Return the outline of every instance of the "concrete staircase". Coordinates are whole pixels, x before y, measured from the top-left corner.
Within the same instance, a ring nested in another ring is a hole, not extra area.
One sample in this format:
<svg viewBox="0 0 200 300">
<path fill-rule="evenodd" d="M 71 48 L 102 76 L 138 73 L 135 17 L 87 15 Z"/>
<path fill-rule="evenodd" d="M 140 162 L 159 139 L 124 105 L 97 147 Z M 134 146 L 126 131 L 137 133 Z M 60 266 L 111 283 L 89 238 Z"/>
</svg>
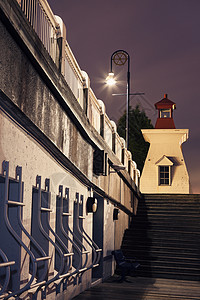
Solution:
<svg viewBox="0 0 200 300">
<path fill-rule="evenodd" d="M 137 258 L 141 264 L 140 270 L 137 275 L 146 277 L 169 278 L 187 280 L 200 280 L 200 195 L 191 195 L 150 194 L 146 194 L 140 202 L 138 206 L 138 212 L 132 223 L 130 228 L 126 230 L 124 236 L 121 248 L 126 256 Z"/>
</svg>

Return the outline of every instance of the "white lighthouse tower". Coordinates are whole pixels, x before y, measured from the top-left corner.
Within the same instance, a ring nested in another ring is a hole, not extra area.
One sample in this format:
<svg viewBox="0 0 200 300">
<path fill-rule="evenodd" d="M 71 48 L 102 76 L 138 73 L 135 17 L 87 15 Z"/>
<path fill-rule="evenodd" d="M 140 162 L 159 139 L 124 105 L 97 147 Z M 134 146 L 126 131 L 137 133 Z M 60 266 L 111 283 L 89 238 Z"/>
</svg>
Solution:
<svg viewBox="0 0 200 300">
<path fill-rule="evenodd" d="M 158 117 L 156 122 L 155 129 L 143 129 L 142 132 L 145 140 L 150 143 L 149 149 L 142 173 L 140 183 L 140 189 L 142 193 L 166 193 L 189 194 L 189 178 L 182 151 L 182 145 L 188 138 L 189 129 L 176 129 L 174 124 L 173 115 L 173 111 L 176 107 L 176 104 L 172 101 L 168 99 L 167 94 L 165 94 L 163 99 L 155 104 L 155 106 L 158 111 Z"/>
</svg>

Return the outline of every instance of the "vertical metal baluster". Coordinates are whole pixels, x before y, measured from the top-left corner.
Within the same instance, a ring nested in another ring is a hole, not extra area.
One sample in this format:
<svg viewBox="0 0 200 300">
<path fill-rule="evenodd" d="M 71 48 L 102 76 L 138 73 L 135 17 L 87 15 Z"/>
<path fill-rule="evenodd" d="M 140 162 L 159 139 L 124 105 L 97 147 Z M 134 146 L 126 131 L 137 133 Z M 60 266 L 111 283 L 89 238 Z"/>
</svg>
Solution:
<svg viewBox="0 0 200 300">
<path fill-rule="evenodd" d="M 36 33 L 38 34 L 38 1 L 37 0 L 33 0 L 35 1 L 35 23 L 34 28 Z"/>
<path fill-rule="evenodd" d="M 30 24 L 30 0 L 27 0 L 27 18 Z"/>
<path fill-rule="evenodd" d="M 81 229 L 83 233 L 91 243 L 93 247 L 92 247 L 94 255 L 93 260 L 93 266 L 97 265 L 100 259 L 102 249 L 100 249 L 97 245 L 87 233 L 84 229 L 84 227 L 81 228 Z M 83 195 L 81 195 L 81 199 L 83 203 Z"/>
<path fill-rule="evenodd" d="M 36 0 L 33 0 L 33 28 L 36 32 L 35 28 L 36 26 Z"/>
<path fill-rule="evenodd" d="M 47 38 L 48 36 L 47 43 L 47 48 L 49 55 L 50 53 L 50 42 L 51 38 L 50 31 L 50 26 L 51 26 L 49 21 L 47 21 L 47 26 L 48 24 L 47 29 Z"/>
<path fill-rule="evenodd" d="M 48 38 L 49 40 L 48 31 L 48 20 L 45 14 L 45 22 L 46 26 L 44 27 L 46 27 L 45 38 L 46 49 L 48 52 Z"/>
<path fill-rule="evenodd" d="M 17 291 L 12 292 L 10 295 L 4 298 L 6 299 L 12 296 L 17 296 L 19 295 L 28 289 L 33 281 L 36 273 L 36 270 L 35 259 L 33 255 L 30 251 L 29 249 L 24 243 L 21 238 L 15 231 L 11 225 L 8 216 L 8 207 L 9 203 L 8 199 L 9 193 L 9 162 L 7 161 L 3 161 L 2 167 L 3 169 L 3 174 L 5 175 L 5 179 L 4 198 L 4 219 L 6 226 L 10 233 L 21 247 L 23 247 L 27 253 L 28 253 L 33 264 L 33 272 L 31 277 L 27 284 L 22 288 Z M 18 205 L 19 201 L 17 202 L 16 200 L 16 205 Z"/>
<path fill-rule="evenodd" d="M 29 0 L 24 0 L 24 12 L 27 18 L 27 1 Z"/>
<path fill-rule="evenodd" d="M 45 49 L 47 49 L 47 25 L 46 16 L 44 12 L 44 41 L 43 41 Z"/>
<path fill-rule="evenodd" d="M 6 263 L 8 264 L 4 267 L 6 268 L 5 274 L 6 272 L 4 284 L 1 286 L 0 295 L 0 299 L 1 297 L 6 291 L 7 288 L 10 280 L 10 266 L 16 263 L 14 262 L 16 261 L 13 261 L 9 262 L 7 257 L 4 252 L 0 249 L 0 256 L 5 264 Z M 1 268 L 1 263 L 0 266 Z"/>
<path fill-rule="evenodd" d="M 30 8 L 29 6 L 30 12 L 30 24 L 32 28 L 33 16 L 33 0 L 29 0 L 30 2 Z"/>
<path fill-rule="evenodd" d="M 40 39 L 41 39 L 41 34 L 42 26 L 41 21 L 42 23 L 41 18 L 41 9 L 39 3 L 38 4 L 38 28 L 37 33 Z"/>
<path fill-rule="evenodd" d="M 42 41 L 45 48 L 45 42 L 44 44 L 45 36 L 45 18 L 43 8 L 42 11 Z"/>
</svg>

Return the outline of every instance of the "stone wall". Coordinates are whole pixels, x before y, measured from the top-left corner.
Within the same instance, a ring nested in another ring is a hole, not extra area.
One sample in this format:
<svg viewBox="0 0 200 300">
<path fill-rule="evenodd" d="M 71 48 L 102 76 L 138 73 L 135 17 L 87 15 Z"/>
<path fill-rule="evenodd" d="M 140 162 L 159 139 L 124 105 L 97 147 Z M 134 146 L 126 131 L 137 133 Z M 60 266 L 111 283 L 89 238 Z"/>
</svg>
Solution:
<svg viewBox="0 0 200 300">
<path fill-rule="evenodd" d="M 41 187 L 44 193 L 50 193 L 49 223 L 54 233 L 56 231 L 57 213 L 57 199 L 60 195 L 60 187 L 69 191 L 68 205 L 71 216 L 68 221 L 72 232 L 69 236 L 73 239 L 75 208 L 78 193 L 83 210 L 78 218 L 83 217 L 83 227 L 89 237 L 102 248 L 101 257 L 95 270 L 91 267 L 93 259 L 92 248 L 86 240 L 81 241 L 83 247 L 89 251 L 86 269 L 83 273 L 79 272 L 72 277 L 68 276 L 67 291 L 56 290 L 58 283 L 53 282 L 47 286 L 42 285 L 48 299 L 62 297 L 65 293 L 65 299 L 70 299 L 93 283 L 108 277 L 114 272 L 114 264 L 111 254 L 112 249 L 120 247 L 124 231 L 127 227 L 133 211 L 134 201 L 134 195 L 138 196 L 136 186 L 126 169 L 119 172 L 114 172 L 113 165 L 121 165 L 121 162 L 100 134 L 92 125 L 57 66 L 53 61 L 26 19 L 15 0 L 9 0 L 5 2 L 0 0 L 0 67 L 1 71 L 0 82 L 0 161 L 5 167 L 5 160 L 9 166 L 9 171 L 2 170 L 0 177 L 1 212 L 8 203 L 5 199 L 6 178 L 18 184 L 20 178 L 16 174 L 16 168 L 21 167 L 22 171 L 23 193 L 19 196 L 23 203 L 22 222 L 29 235 L 32 231 L 34 189 L 38 189 L 38 183 L 35 179 L 41 178 Z M 31 275 L 30 259 L 25 248 L 30 248 L 30 240 L 23 232 L 20 238 L 26 247 L 19 246 L 20 252 L 19 256 L 21 267 L 19 271 L 20 289 L 26 284 Z M 108 155 L 107 167 L 108 171 L 106 176 L 98 176 L 93 173 L 93 154 L 96 149 L 104 150 Z M 49 241 L 49 258 L 50 256 L 48 279 L 56 277 L 55 262 L 56 248 Z M 86 207 L 88 197 L 95 196 L 98 201 L 97 213 L 88 213 Z M 0 230 L 0 249 L 9 253 L 8 249 L 3 245 L 5 218 L 2 214 Z M 119 220 L 113 221 L 113 211 L 116 207 L 120 210 Z M 16 247 L 12 236 L 8 233 L 11 243 L 10 247 Z M 68 242 L 69 251 L 73 251 L 73 242 Z M 46 190 L 46 179 L 50 180 L 49 191 Z M 56 242 L 55 236 L 50 232 L 51 239 Z M 30 299 L 26 290 L 24 299 Z M 12 286 L 10 282 L 7 290 L 12 291 Z M 36 290 L 29 290 L 29 294 L 34 294 Z M 69 270 L 73 274 L 74 264 Z M 11 252 L 8 259 L 13 261 Z M 40 289 L 38 297 L 42 297 Z M 13 275 L 11 267 L 11 281 Z"/>
</svg>

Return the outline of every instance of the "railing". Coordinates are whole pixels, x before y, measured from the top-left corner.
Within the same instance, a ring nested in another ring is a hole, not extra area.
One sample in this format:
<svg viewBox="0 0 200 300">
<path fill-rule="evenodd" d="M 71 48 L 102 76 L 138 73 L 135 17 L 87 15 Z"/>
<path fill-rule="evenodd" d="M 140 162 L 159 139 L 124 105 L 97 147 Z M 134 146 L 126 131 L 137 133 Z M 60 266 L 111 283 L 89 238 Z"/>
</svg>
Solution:
<svg viewBox="0 0 200 300">
<path fill-rule="evenodd" d="M 125 165 L 127 172 L 128 170 L 130 174 L 129 168 L 130 164 L 129 161 L 133 158 L 130 156 L 132 156 L 130 152 L 125 148 L 124 149 L 124 167 Z"/>
<path fill-rule="evenodd" d="M 17 1 L 21 7 L 22 10 L 26 16 L 31 25 L 41 40 L 46 49 L 52 58 L 55 63 L 56 57 L 56 53 L 57 43 L 56 39 L 57 29 L 57 25 L 58 25 L 55 17 L 47 1 L 45 0 L 17 0 Z"/>
<path fill-rule="evenodd" d="M 20 295 L 25 292 L 32 295 L 32 299 L 37 299 L 38 292 L 42 292 L 42 299 L 45 299 L 51 283 L 54 285 L 57 294 L 60 292 L 61 284 L 66 290 L 69 277 L 74 279 L 74 284 L 81 281 L 82 275 L 87 270 L 98 267 L 101 254 L 101 250 L 87 233 L 84 228 L 83 223 L 83 208 L 85 205 L 83 195 L 80 198 L 81 203 L 79 203 L 79 194 L 76 193 L 77 202 L 74 202 L 74 209 L 73 220 L 75 227 L 71 230 L 69 224 L 69 189 L 65 189 L 65 197 L 63 194 L 63 186 L 59 186 L 59 195 L 57 196 L 56 213 L 56 222 L 55 226 L 51 227 L 51 213 L 50 200 L 51 196 L 49 179 L 45 179 L 45 189 L 41 189 L 41 176 L 36 176 L 36 185 L 32 190 L 32 203 L 28 202 L 31 206 L 31 234 L 26 230 L 22 223 L 23 213 L 22 208 L 24 207 L 23 196 L 22 167 L 16 166 L 16 179 L 9 178 L 9 161 L 3 161 L 3 174 L 0 174 L 0 240 L 2 241 L 0 251 L 0 299 L 7 299 L 13 297 L 19 298 Z M 27 267 L 25 273 L 21 264 L 22 259 L 21 250 L 23 249 L 29 258 L 26 262 Z M 22 287 L 20 283 L 22 272 L 24 278 L 27 283 Z M 88 251 L 84 245 L 84 240 L 91 251 Z M 89 253 L 93 253 L 93 257 L 89 258 Z M 76 228 L 79 236 L 76 236 L 75 228 Z M 26 235 L 25 242 L 23 240 Z M 49 263 L 53 261 L 53 265 Z"/>
<path fill-rule="evenodd" d="M 88 112 L 88 116 L 89 120 L 92 125 L 98 132 L 100 135 L 100 122 L 101 112 L 101 108 L 97 99 L 94 93 L 90 87 L 89 93 L 89 97 Z"/>
<path fill-rule="evenodd" d="M 0 265 L 0 269 L 3 268 L 5 269 L 4 278 L 3 282 L 0 288 L 0 299 L 3 299 L 5 296 L 5 292 L 7 289 L 9 283 L 10 275 L 10 267 L 15 264 L 15 261 L 8 261 L 8 259 L 4 252 L 0 249 L 0 257 L 1 261 Z M 2 272 L 1 275 L 2 277 Z"/>
<path fill-rule="evenodd" d="M 125 146 L 125 141 L 120 137 L 118 133 L 116 133 L 116 142 L 115 153 L 119 160 L 122 162 L 122 150 Z"/>
<path fill-rule="evenodd" d="M 2 165 L 3 173 L 0 177 L 0 186 L 2 193 L 0 200 L 1 225 L 0 230 L 0 240 L 4 241 L 1 246 L 2 251 L 3 251 L 10 261 L 14 261 L 15 263 L 11 268 L 10 272 L 6 275 L 7 277 L 7 287 L 2 293 L 3 299 L 7 299 L 14 296 L 15 297 L 32 288 L 38 286 L 44 282 L 41 281 L 35 282 L 36 278 L 36 274 L 38 261 L 27 245 L 23 242 L 22 237 L 23 232 L 31 243 L 32 242 L 34 246 L 38 248 L 38 243 L 34 239 L 27 231 L 24 227 L 22 223 L 22 217 L 23 197 L 22 171 L 21 167 L 16 166 L 16 178 L 14 179 L 9 178 L 9 161 L 4 161 Z M 26 284 L 22 287 L 20 286 L 21 258 L 21 251 L 22 247 L 25 250 L 30 259 L 31 270 L 31 274 Z M 39 248 L 39 252 L 45 255 L 41 257 L 40 256 L 40 260 L 44 260 L 48 259 L 45 254 L 41 248 Z"/>
<path fill-rule="evenodd" d="M 137 175 L 140 175 L 138 174 L 137 173 L 137 167 L 136 163 L 134 161 L 130 160 L 130 175 L 134 182 L 136 183 L 136 181 Z M 138 185 L 137 183 L 136 185 Z"/>
<path fill-rule="evenodd" d="M 129 162 L 130 156 L 121 139 L 118 135 L 105 111 L 102 112 L 102 108 L 94 93 L 90 87 L 89 77 L 85 72 L 81 70 L 66 40 L 66 30 L 63 21 L 58 17 L 54 15 L 47 1 L 48 0 L 17 0 L 22 10 L 33 28 L 38 35 L 49 54 L 59 67 L 62 74 L 75 97 L 86 114 L 91 124 L 104 139 L 111 149 L 125 166 L 132 179 L 138 182 L 139 171 L 138 173 L 130 169 L 136 166 Z"/>
<path fill-rule="evenodd" d="M 64 63 L 64 74 L 65 79 L 72 91 L 75 97 L 80 104 L 83 109 L 83 78 L 81 70 L 70 48 L 70 47 L 66 40 L 65 42 L 66 44 L 65 48 Z"/>
<path fill-rule="evenodd" d="M 112 139 L 113 127 L 111 122 L 108 116 L 107 115 L 106 113 L 105 115 L 104 131 L 104 137 L 105 141 L 109 146 L 112 150 Z"/>
</svg>

